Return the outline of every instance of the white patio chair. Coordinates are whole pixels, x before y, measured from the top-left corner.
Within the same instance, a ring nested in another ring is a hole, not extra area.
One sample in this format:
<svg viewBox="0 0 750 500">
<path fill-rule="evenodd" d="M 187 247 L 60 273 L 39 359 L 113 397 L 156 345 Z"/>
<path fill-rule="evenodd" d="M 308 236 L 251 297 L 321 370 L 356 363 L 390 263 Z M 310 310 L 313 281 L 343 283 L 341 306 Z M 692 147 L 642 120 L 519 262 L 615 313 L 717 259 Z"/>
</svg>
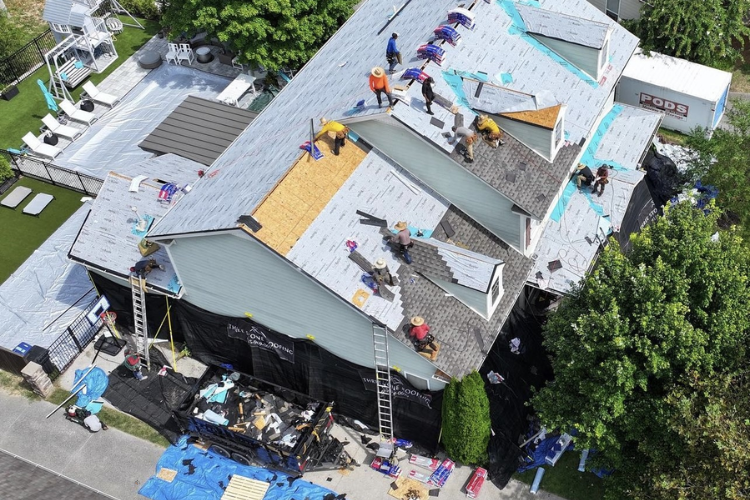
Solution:
<svg viewBox="0 0 750 500">
<path fill-rule="evenodd" d="M 70 140 L 73 141 L 78 138 L 85 131 L 68 125 L 64 125 L 60 123 L 51 115 L 47 114 L 42 120 L 43 123 L 49 131 L 57 135 Z"/>
<path fill-rule="evenodd" d="M 168 43 L 168 51 L 166 55 L 166 60 L 168 64 L 172 61 L 176 64 L 179 64 L 178 59 L 179 48 L 178 44 L 174 43 Z"/>
<path fill-rule="evenodd" d="M 99 91 L 97 87 L 90 80 L 83 85 L 83 89 L 86 93 L 93 101 L 112 107 L 119 102 L 119 98 L 113 95 L 109 94 Z"/>
<path fill-rule="evenodd" d="M 184 61 L 188 61 L 188 64 L 192 64 L 195 60 L 195 56 L 193 51 L 189 44 L 179 44 L 179 49 L 177 57 L 180 65 Z"/>
<path fill-rule="evenodd" d="M 60 107 L 63 111 L 71 120 L 81 122 L 90 125 L 98 119 L 93 113 L 81 110 L 75 107 L 75 105 L 69 101 L 63 99 L 60 103 Z"/>
<path fill-rule="evenodd" d="M 29 131 L 22 139 L 24 143 L 31 150 L 34 155 L 53 159 L 57 156 L 62 153 L 62 149 L 49 145 L 42 142 Z"/>
</svg>

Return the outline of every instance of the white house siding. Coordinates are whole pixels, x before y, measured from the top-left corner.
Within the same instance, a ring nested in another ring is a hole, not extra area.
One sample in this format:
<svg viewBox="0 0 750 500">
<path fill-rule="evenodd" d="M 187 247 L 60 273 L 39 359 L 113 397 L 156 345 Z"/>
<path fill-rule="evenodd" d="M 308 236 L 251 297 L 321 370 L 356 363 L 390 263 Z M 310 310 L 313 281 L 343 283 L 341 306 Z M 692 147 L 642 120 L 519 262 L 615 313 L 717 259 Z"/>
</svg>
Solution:
<svg viewBox="0 0 750 500">
<path fill-rule="evenodd" d="M 534 35 L 535 38 L 575 66 L 589 75 L 596 80 L 598 80 L 599 72 L 599 51 L 593 48 L 563 41 L 538 35 Z"/>
<path fill-rule="evenodd" d="M 519 231 L 519 215 L 512 213 L 513 203 L 493 188 L 456 163 L 447 156 L 405 130 L 377 121 L 350 123 L 350 128 L 384 154 L 389 157 L 457 207 L 466 213 L 502 240 L 520 251 L 521 245 L 521 235 Z"/>
<path fill-rule="evenodd" d="M 549 161 L 553 161 L 552 152 L 552 137 L 553 131 L 551 130 L 502 117 L 496 117 L 496 122 L 500 128 Z"/>
<path fill-rule="evenodd" d="M 312 335 L 316 343 L 338 356 L 365 367 L 374 367 L 371 321 L 352 306 L 346 303 L 286 261 L 240 230 L 197 236 L 177 238 L 168 248 L 172 262 L 177 269 L 185 291 L 183 299 L 201 308 L 226 316 L 241 317 L 250 312 L 254 321 L 291 337 L 302 338 Z M 389 344 L 391 365 L 407 369 L 413 374 L 430 380 L 436 368 L 409 347 L 394 339 Z M 442 384 L 430 382 L 432 390 L 442 388 Z"/>
<path fill-rule="evenodd" d="M 643 4 L 640 0 L 619 0 L 619 19 L 635 19 L 640 17 L 640 9 Z M 606 13 L 607 0 L 587 0 L 593 5 L 603 12 Z"/>
</svg>

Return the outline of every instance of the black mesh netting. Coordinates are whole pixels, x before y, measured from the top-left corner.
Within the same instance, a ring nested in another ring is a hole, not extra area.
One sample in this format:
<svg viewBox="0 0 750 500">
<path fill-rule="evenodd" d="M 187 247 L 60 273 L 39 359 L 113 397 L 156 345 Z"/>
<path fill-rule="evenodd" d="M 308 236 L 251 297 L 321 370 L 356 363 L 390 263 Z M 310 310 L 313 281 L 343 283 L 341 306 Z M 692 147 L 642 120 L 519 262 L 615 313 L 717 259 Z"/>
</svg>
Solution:
<svg viewBox="0 0 750 500">
<path fill-rule="evenodd" d="M 668 157 L 657 152 L 651 147 L 644 160 L 643 166 L 646 171 L 646 178 L 648 187 L 655 202 L 658 207 L 662 207 L 674 196 L 678 194 L 685 181 L 685 177 L 679 171 L 675 163 Z"/>
<path fill-rule="evenodd" d="M 161 366 L 170 365 L 158 350 L 152 349 L 150 353 L 151 371 L 143 370 L 143 374 L 149 378 L 138 381 L 127 367 L 121 366 L 111 372 L 107 389 L 103 396 L 115 407 L 147 423 L 157 430 L 171 442 L 175 443 L 180 433 L 177 423 L 172 416 L 172 410 L 176 410 L 197 380 L 193 378 L 184 377 L 168 369 L 163 377 L 157 374 Z"/>
<path fill-rule="evenodd" d="M 250 347 L 248 343 L 239 338 L 231 338 L 227 332 L 227 323 L 232 322 L 243 322 L 249 325 L 254 323 L 247 319 L 230 318 L 210 313 L 181 300 L 177 308 L 179 320 L 187 343 L 193 356 L 205 363 L 218 364 L 231 364 L 233 368 L 274 384 L 306 394 L 315 399 L 335 402 L 334 411 L 348 417 L 356 419 L 373 428 L 378 428 L 376 392 L 364 390 L 363 374 L 374 378 L 374 370 L 367 369 L 338 357 L 308 340 L 286 339 L 294 345 L 294 362 L 284 361 L 273 351 Z M 442 392 L 419 391 L 431 398 L 430 406 L 400 398 L 393 398 L 393 413 L 395 433 L 398 437 L 411 440 L 430 450 L 436 449 L 441 420 Z M 404 385 L 411 389 L 404 379 Z"/>
<path fill-rule="evenodd" d="M 335 402 L 334 412 L 360 421 L 373 429 L 378 428 L 376 393 L 365 389 L 362 376 L 374 377 L 374 371 L 345 360 L 307 340 L 292 339 L 274 332 L 294 345 L 294 362 L 283 361 L 275 352 L 252 347 L 241 338 L 230 338 L 226 327 L 231 321 L 255 325 L 250 319 L 220 316 L 201 309 L 183 300 L 170 301 L 173 333 L 176 341 L 185 341 L 195 358 L 207 364 L 229 364 L 235 369 L 280 386 L 306 394 L 315 399 Z M 393 399 L 393 414 L 395 434 L 399 437 L 411 440 L 427 450 L 436 450 L 441 422 L 442 392 L 417 391 L 431 399 L 430 406 L 400 398 Z M 128 328 L 132 327 L 132 302 L 130 290 L 92 272 L 92 277 L 100 293 L 107 295 L 112 308 L 118 315 L 118 324 Z M 116 403 L 110 399 L 115 406 L 149 423 L 166 435 L 174 430 L 170 428 L 163 430 L 158 426 L 169 420 L 150 404 L 152 397 L 132 395 L 133 403 L 124 396 Z M 166 312 L 165 297 L 147 295 L 147 304 L 149 332 L 156 332 Z M 150 387 L 150 383 L 141 386 L 133 377 L 120 379 L 130 388 Z M 413 389 L 406 380 L 401 379 L 406 390 Z M 166 338 L 165 325 L 159 337 Z"/>
<path fill-rule="evenodd" d="M 647 185 L 647 181 L 642 180 L 635 186 L 618 232 L 616 234 L 616 238 L 623 251 L 629 251 L 631 244 L 630 239 L 630 235 L 638 232 L 647 224 L 655 219 L 658 215 L 658 211 Z"/>
<path fill-rule="evenodd" d="M 501 375 L 505 380 L 499 384 L 487 384 L 493 433 L 488 449 L 489 457 L 489 474 L 493 483 L 502 488 L 506 485 L 519 465 L 523 452 L 519 447 L 529 426 L 530 407 L 525 406 L 532 394 L 532 387 L 541 387 L 552 375 L 551 365 L 542 344 L 542 327 L 544 320 L 543 309 L 548 303 L 546 295 L 528 287 L 520 295 L 480 371 L 485 380 L 490 370 Z M 518 354 L 511 352 L 510 341 L 516 338 L 520 339 L 520 348 Z"/>
</svg>

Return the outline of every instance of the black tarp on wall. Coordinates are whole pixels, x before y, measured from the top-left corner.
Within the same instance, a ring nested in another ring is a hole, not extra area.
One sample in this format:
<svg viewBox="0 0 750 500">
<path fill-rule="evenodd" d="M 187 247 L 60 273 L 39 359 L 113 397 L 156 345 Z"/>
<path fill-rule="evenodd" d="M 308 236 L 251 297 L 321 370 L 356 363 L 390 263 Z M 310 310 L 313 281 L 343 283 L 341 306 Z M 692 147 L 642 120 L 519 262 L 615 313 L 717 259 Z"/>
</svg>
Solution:
<svg viewBox="0 0 750 500">
<path fill-rule="evenodd" d="M 233 318 L 214 314 L 199 308 L 183 300 L 170 300 L 172 325 L 175 340 L 186 342 L 193 357 L 207 364 L 230 364 L 235 369 L 267 381 L 308 395 L 317 399 L 335 402 L 334 412 L 361 421 L 377 432 L 378 425 L 376 393 L 366 389 L 366 379 L 376 376 L 374 371 L 343 359 L 308 340 L 295 339 L 268 329 L 246 318 Z M 393 416 L 396 437 L 408 439 L 429 450 L 437 449 L 441 420 L 442 392 L 417 391 L 405 380 L 394 374 L 394 380 L 404 396 L 393 399 Z M 112 308 L 118 315 L 118 324 L 132 329 L 132 302 L 130 290 L 92 272 L 92 277 L 99 292 L 107 295 Z M 147 295 L 147 319 L 151 336 L 156 332 L 166 312 L 166 302 L 163 296 Z M 293 362 L 281 358 L 278 351 L 254 339 L 248 339 L 245 334 L 252 330 L 261 335 L 266 331 L 270 340 L 265 344 L 277 344 L 280 337 L 286 349 L 293 345 Z M 168 330 L 165 324 L 159 338 L 168 338 Z M 411 391 L 419 393 L 422 397 L 408 397 Z M 238 326 L 245 332 L 239 335 Z"/>
<path fill-rule="evenodd" d="M 546 295 L 538 290 L 527 286 L 519 297 L 485 361 L 480 370 L 481 375 L 487 382 L 487 373 L 491 370 L 505 378 L 501 384 L 486 384 L 489 399 L 493 434 L 488 445 L 489 465 L 488 472 L 493 483 L 503 489 L 519 465 L 522 452 L 518 445 L 523 442 L 523 437 L 529 427 L 529 417 L 533 410 L 525 404 L 531 399 L 533 386 L 538 388 L 553 377 L 551 365 L 542 343 L 542 328 L 545 318 L 541 310 L 549 304 Z M 521 347 L 518 354 L 511 352 L 510 341 L 515 338 L 519 338 Z"/>
<path fill-rule="evenodd" d="M 627 208 L 619 231 L 615 236 L 622 250 L 627 252 L 630 248 L 630 235 L 638 232 L 647 224 L 655 219 L 659 213 L 647 185 L 645 178 L 638 183 L 633 191 L 629 204 Z"/>
</svg>

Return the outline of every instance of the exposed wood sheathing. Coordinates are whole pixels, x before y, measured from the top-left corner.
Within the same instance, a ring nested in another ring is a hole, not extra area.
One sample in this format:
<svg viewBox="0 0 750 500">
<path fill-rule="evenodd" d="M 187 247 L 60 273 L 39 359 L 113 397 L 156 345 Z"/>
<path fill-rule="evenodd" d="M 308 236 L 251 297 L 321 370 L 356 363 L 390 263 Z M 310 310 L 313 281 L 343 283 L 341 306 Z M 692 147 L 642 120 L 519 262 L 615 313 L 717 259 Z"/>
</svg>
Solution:
<svg viewBox="0 0 750 500">
<path fill-rule="evenodd" d="M 254 235 L 282 255 L 286 255 L 305 231 L 366 156 L 365 152 L 349 141 L 340 151 L 340 156 L 334 156 L 332 152 L 333 140 L 324 136 L 316 144 L 324 155 L 321 160 L 315 161 L 305 152 L 256 209 L 252 215 L 263 227 Z"/>
<path fill-rule="evenodd" d="M 543 127 L 552 130 L 557 120 L 561 108 L 561 104 L 535 111 L 526 111 L 501 113 L 500 116 L 519 121 Z"/>
</svg>

